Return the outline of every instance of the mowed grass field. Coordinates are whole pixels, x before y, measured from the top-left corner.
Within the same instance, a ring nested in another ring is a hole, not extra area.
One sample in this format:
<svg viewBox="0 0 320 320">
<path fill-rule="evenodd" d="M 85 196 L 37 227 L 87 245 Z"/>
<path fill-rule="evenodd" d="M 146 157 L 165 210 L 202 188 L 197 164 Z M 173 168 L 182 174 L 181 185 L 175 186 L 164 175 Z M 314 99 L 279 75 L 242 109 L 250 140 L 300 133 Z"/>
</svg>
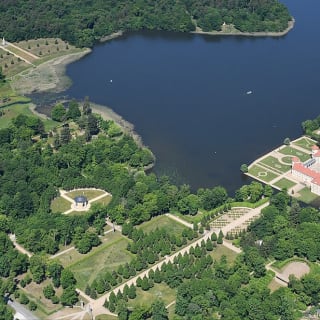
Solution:
<svg viewBox="0 0 320 320">
<path fill-rule="evenodd" d="M 170 304 L 172 302 L 176 299 L 176 289 L 172 289 L 167 285 L 163 283 L 159 283 L 161 284 L 155 284 L 153 288 L 149 289 L 148 291 L 144 291 L 140 288 L 137 288 L 137 296 L 135 299 L 131 300 L 128 301 L 128 306 L 132 308 L 134 308 L 140 305 L 144 305 L 149 306 L 156 300 L 158 299 L 162 299 L 166 305 Z"/>
<path fill-rule="evenodd" d="M 259 164 L 262 164 L 279 173 L 284 173 L 290 170 L 290 166 L 289 165 L 285 165 L 281 163 L 280 163 L 278 159 L 272 156 L 268 156 L 260 161 Z"/>
<path fill-rule="evenodd" d="M 28 99 L 24 98 L 21 98 L 23 102 L 24 99 L 26 103 L 12 103 L 14 104 L 8 106 L 2 107 L 0 109 L 4 114 L 0 116 L 0 128 L 6 128 L 10 126 L 11 122 L 12 119 L 17 117 L 20 114 L 36 117 L 36 116 L 30 109 L 30 104 L 27 103 Z M 57 126 L 57 122 L 54 121 L 49 119 L 42 119 L 43 122 L 45 127 L 45 130 L 49 130 L 56 126 Z"/>
<path fill-rule="evenodd" d="M 74 250 L 71 251 L 59 257 L 60 262 L 65 266 L 68 266 L 74 274 L 77 280 L 78 286 L 80 289 L 84 290 L 87 284 L 91 284 L 94 279 L 99 275 L 97 274 L 107 271 L 112 271 L 117 269 L 119 265 L 124 264 L 131 261 L 132 255 L 126 250 L 129 240 L 124 237 L 118 232 L 106 234 L 106 241 L 98 247 L 93 249 L 92 251 L 87 254 L 83 255 Z"/>
<path fill-rule="evenodd" d="M 295 147 L 287 146 L 283 148 L 279 151 L 279 152 L 285 155 L 294 156 L 296 156 L 303 162 L 309 159 L 310 159 L 310 154 L 306 152 L 303 152 L 294 148 Z"/>
<path fill-rule="evenodd" d="M 50 207 L 53 213 L 62 213 L 70 209 L 71 207 L 71 202 L 65 199 L 60 196 L 52 200 Z"/>
<path fill-rule="evenodd" d="M 103 194 L 105 194 L 105 191 L 96 189 L 77 189 L 79 190 L 74 190 L 67 193 L 65 194 L 72 199 L 76 197 L 76 196 L 80 196 L 84 195 L 88 200 L 91 200 Z"/>
<path fill-rule="evenodd" d="M 280 176 L 266 169 L 256 165 L 254 165 L 249 168 L 249 174 L 250 174 L 255 177 L 256 177 L 265 182 L 269 182 L 278 176 Z"/>
<path fill-rule="evenodd" d="M 235 260 L 238 255 L 237 253 L 223 245 L 218 245 L 210 254 L 213 259 L 217 261 L 219 261 L 223 255 L 224 256 L 225 256 L 227 260 L 228 264 L 233 264 Z"/>
<path fill-rule="evenodd" d="M 319 196 L 311 192 L 308 187 L 306 187 L 301 190 L 299 190 L 300 197 L 299 195 L 298 199 L 308 204 L 316 200 Z"/>
<path fill-rule="evenodd" d="M 46 280 L 39 284 L 37 284 L 33 281 L 24 288 L 19 289 L 24 292 L 28 297 L 28 298 L 36 303 L 40 312 L 39 314 L 43 319 L 43 314 L 47 315 L 52 313 L 62 308 L 62 304 L 53 304 L 51 300 L 50 299 L 46 299 L 43 294 L 43 290 L 47 285 L 51 283 L 52 284 L 51 280 L 47 279 Z M 62 288 L 61 287 L 58 288 L 54 288 L 57 296 L 61 296 L 62 292 Z"/>
<path fill-rule="evenodd" d="M 168 232 L 170 234 L 175 234 L 180 235 L 185 228 L 187 228 L 187 227 L 172 219 L 166 216 L 162 215 L 151 219 L 150 221 L 145 222 L 138 226 L 138 228 L 143 230 L 144 232 L 148 233 L 156 229 L 157 228 L 165 228 Z"/>
<path fill-rule="evenodd" d="M 31 65 L 22 60 L 10 53 L 2 49 L 0 49 L 0 66 L 2 67 L 3 75 L 4 73 L 7 77 L 11 77 L 11 76 L 20 72 L 30 67 Z"/>
<path fill-rule="evenodd" d="M 295 141 L 291 144 L 296 145 L 305 149 L 307 150 L 305 151 L 310 151 L 311 147 L 316 144 L 316 142 L 309 138 L 305 137 L 302 137 L 296 141 Z"/>
<path fill-rule="evenodd" d="M 274 184 L 275 186 L 280 188 L 281 189 L 285 188 L 288 189 L 289 189 L 296 185 L 296 183 L 292 181 L 285 178 L 283 178 L 281 179 Z"/>
</svg>

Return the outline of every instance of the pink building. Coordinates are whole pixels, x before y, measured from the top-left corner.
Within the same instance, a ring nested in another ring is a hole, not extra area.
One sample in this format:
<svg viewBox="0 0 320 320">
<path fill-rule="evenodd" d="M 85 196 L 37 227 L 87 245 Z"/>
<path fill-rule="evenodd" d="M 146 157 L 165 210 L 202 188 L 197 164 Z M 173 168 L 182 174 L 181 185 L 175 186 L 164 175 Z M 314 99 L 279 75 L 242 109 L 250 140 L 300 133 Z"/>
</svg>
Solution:
<svg viewBox="0 0 320 320">
<path fill-rule="evenodd" d="M 315 165 L 320 164 L 320 150 L 318 146 L 313 146 L 312 149 L 311 158 L 302 163 L 298 157 L 292 157 L 292 166 L 291 171 L 292 175 L 298 178 L 302 181 L 308 186 L 310 187 L 311 192 L 320 195 L 320 172 L 315 171 L 313 168 Z"/>
</svg>

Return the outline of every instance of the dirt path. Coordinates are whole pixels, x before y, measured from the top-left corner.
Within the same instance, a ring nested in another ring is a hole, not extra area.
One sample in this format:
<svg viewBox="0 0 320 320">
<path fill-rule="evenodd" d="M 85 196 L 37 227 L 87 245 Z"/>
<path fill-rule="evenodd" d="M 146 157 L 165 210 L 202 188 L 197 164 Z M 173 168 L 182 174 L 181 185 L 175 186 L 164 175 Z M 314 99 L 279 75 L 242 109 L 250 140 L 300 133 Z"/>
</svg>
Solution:
<svg viewBox="0 0 320 320">
<path fill-rule="evenodd" d="M 189 228 L 193 229 L 193 224 L 187 222 L 179 217 L 176 216 L 170 213 L 166 213 L 165 215 L 170 218 L 188 227 Z"/>
<path fill-rule="evenodd" d="M 16 242 L 16 238 L 15 234 L 10 234 L 9 237 L 12 242 L 17 250 L 21 252 L 22 254 L 26 254 L 29 258 L 32 257 L 33 254 L 24 248 Z"/>
</svg>

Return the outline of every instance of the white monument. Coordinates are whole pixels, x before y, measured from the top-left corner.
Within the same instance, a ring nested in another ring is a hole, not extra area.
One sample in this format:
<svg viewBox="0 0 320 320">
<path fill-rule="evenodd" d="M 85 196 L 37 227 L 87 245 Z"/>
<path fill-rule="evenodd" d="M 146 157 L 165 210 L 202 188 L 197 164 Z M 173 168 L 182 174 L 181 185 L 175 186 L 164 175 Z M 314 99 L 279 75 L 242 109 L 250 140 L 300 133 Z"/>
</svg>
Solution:
<svg viewBox="0 0 320 320">
<path fill-rule="evenodd" d="M 5 38 L 3 36 L 2 42 L 2 46 L 5 46 L 6 45 Z"/>
</svg>

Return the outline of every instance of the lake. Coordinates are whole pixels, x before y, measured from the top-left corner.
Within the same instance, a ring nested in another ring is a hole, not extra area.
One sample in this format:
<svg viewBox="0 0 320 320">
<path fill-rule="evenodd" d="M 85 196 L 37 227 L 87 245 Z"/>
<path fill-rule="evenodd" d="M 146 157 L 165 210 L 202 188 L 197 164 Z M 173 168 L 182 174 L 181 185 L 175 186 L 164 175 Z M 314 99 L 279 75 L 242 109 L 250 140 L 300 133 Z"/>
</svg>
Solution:
<svg viewBox="0 0 320 320">
<path fill-rule="evenodd" d="M 79 99 L 89 96 L 91 101 L 108 106 L 135 125 L 135 129 L 157 157 L 154 172 L 173 175 L 179 183 L 189 183 L 192 189 L 222 185 L 232 192 L 247 181 L 239 169 L 242 163 L 248 164 L 261 155 L 280 145 L 286 137 L 293 139 L 302 134 L 300 123 L 304 120 L 316 117 L 320 112 L 320 44 L 319 40 L 320 22 L 320 0 L 289 0 L 285 2 L 296 21 L 294 29 L 283 38 L 260 38 L 225 36 L 208 36 L 159 32 L 143 32 L 127 34 L 120 38 L 95 46 L 91 54 L 68 66 L 67 73 L 74 83 L 64 94 Z M 254 92 L 248 96 L 247 91 Z"/>
</svg>

